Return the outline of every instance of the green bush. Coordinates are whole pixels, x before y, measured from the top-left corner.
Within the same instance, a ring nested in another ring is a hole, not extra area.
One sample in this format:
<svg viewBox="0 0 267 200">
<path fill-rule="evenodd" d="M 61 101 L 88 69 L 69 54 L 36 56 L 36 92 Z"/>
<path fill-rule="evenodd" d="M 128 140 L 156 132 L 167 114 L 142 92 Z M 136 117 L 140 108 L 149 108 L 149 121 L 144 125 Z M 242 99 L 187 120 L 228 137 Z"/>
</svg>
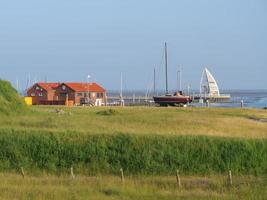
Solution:
<svg viewBox="0 0 267 200">
<path fill-rule="evenodd" d="M 5 81 L 4 81 L 0 79 L 0 113 L 9 114 L 18 112 L 27 110 L 26 109 L 26 106 L 22 98 L 18 95 L 17 91 L 13 88 L 9 82 Z"/>
<path fill-rule="evenodd" d="M 121 134 L 113 135 L 81 135 L 77 133 L 48 133 L 34 132 L 30 133 L 8 129 L 4 130 L 0 130 L 0 170 L 5 171 L 17 169 L 23 165 L 25 169 L 38 170 L 46 170 L 51 172 L 66 171 L 72 166 L 80 173 L 97 174 L 95 173 L 112 174 L 118 173 L 119 169 L 122 167 L 127 174 L 139 174 L 160 175 L 173 174 L 177 168 L 184 174 L 203 174 L 222 173 L 231 169 L 234 172 L 240 174 L 265 174 L 267 171 L 267 139 L 237 139 L 210 137 L 192 136 L 156 136 L 148 135 L 138 136 Z"/>
<path fill-rule="evenodd" d="M 103 110 L 96 112 L 96 114 L 106 116 L 114 115 L 118 114 L 118 111 L 111 109 L 106 109 L 108 110 Z"/>
</svg>

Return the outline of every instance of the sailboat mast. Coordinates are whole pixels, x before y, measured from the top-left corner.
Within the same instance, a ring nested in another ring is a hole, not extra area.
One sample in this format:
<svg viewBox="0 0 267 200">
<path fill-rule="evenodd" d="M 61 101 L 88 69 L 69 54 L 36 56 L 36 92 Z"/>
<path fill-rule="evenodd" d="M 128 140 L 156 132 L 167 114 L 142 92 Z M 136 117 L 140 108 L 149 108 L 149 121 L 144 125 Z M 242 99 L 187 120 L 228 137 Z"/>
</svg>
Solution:
<svg viewBox="0 0 267 200">
<path fill-rule="evenodd" d="M 120 96 L 122 100 L 122 92 L 123 88 L 122 90 L 123 85 L 122 87 L 123 83 L 123 75 L 121 71 L 121 75 L 120 86 Z"/>
<path fill-rule="evenodd" d="M 121 84 L 120 88 L 121 86 L 120 91 L 120 105 L 123 106 L 124 106 L 123 92 L 123 74 L 121 71 L 121 83 L 119 84 Z"/>
<path fill-rule="evenodd" d="M 166 94 L 168 94 L 168 61 L 167 52 L 168 54 L 167 49 L 167 44 L 165 41 L 165 65 L 166 79 Z"/>
<path fill-rule="evenodd" d="M 153 83 L 154 91 L 154 96 L 156 93 L 156 69 L 154 67 L 154 85 Z"/>
<path fill-rule="evenodd" d="M 177 89 L 178 91 L 182 91 L 182 70 L 180 66 L 177 73 Z"/>
</svg>

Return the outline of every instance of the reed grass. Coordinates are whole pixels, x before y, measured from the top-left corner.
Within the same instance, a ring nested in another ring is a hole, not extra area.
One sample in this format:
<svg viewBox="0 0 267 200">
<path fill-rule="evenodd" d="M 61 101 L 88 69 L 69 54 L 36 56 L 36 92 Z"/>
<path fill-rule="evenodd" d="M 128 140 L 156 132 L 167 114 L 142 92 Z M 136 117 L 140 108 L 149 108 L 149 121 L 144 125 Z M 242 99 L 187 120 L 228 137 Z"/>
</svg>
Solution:
<svg viewBox="0 0 267 200">
<path fill-rule="evenodd" d="M 235 173 L 244 174 L 264 175 L 267 171 L 267 139 L 241 139 L 199 136 L 179 136 L 145 135 L 116 134 L 110 135 L 101 134 L 91 135 L 82 135 L 76 132 L 57 133 L 53 133 L 38 131 L 34 132 L 11 130 L 0 130 L 0 171 L 7 171 L 18 170 L 22 167 L 27 170 L 34 171 L 40 171 L 44 170 L 48 172 L 57 173 L 63 171 L 67 171 L 73 166 L 79 173 L 93 175 L 98 173 L 107 174 L 116 174 L 122 167 L 127 174 L 167 175 L 179 169 L 183 174 L 209 174 L 224 173 L 231 169 Z"/>
</svg>

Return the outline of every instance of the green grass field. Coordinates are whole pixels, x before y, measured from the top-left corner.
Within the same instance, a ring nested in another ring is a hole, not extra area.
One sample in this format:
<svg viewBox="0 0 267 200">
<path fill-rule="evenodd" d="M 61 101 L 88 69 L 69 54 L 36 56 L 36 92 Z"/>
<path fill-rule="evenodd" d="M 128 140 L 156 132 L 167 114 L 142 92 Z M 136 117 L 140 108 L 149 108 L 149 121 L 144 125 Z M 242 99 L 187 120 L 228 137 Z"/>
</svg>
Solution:
<svg viewBox="0 0 267 200">
<path fill-rule="evenodd" d="M 190 108 L 120 107 L 104 107 L 100 108 L 84 107 L 59 107 L 37 106 L 18 113 L 0 113 L 0 120 L 0 177 L 3 181 L 0 185 L 0 199 L 239 199 L 266 199 L 267 183 L 266 175 L 267 169 L 267 111 L 252 109 Z M 177 190 L 175 179 L 175 169 L 181 170 L 183 187 Z M 231 169 L 234 175 L 234 186 L 229 188 L 226 184 L 226 173 Z M 126 178 L 125 185 L 121 185 L 118 174 L 121 167 L 125 170 Z M 72 181 L 67 174 L 72 165 L 78 177 Z M 20 167 L 24 168 L 27 176 L 24 180 L 20 175 Z"/>
<path fill-rule="evenodd" d="M 144 107 L 104 107 L 100 108 L 92 107 L 37 107 L 15 114 L 0 114 L 0 141 L 1 147 L 0 169 L 5 170 L 18 168 L 22 165 L 28 168 L 55 171 L 59 168 L 66 169 L 75 164 L 85 172 L 87 167 L 91 172 L 98 172 L 110 174 L 122 167 L 129 172 L 135 174 L 167 174 L 168 170 L 174 170 L 178 167 L 188 174 L 207 174 L 224 172 L 230 168 L 244 174 L 262 174 L 267 172 L 267 126 L 265 121 L 267 114 L 266 110 L 247 109 L 197 108 L 166 108 Z"/>
<path fill-rule="evenodd" d="M 253 199 L 262 200 L 266 199 L 267 193 L 267 187 L 266 180 L 262 178 L 250 176 L 233 176 L 233 185 L 229 186 L 225 175 L 218 176 L 196 177 L 181 176 L 181 188 L 177 187 L 175 176 L 156 176 L 150 177 L 130 176 L 126 176 L 123 185 L 119 176 L 97 176 L 89 177 L 77 175 L 75 179 L 71 179 L 69 175 L 64 174 L 59 176 L 44 175 L 34 176 L 27 176 L 23 179 L 21 176 L 14 174 L 6 174 L 0 174 L 1 183 L 0 186 L 0 199 L 6 200 L 7 199 L 13 200 L 18 199 L 24 200 L 38 199 L 36 200 L 47 199 L 71 200 L 76 199 L 82 200 L 87 199 L 97 200 L 114 199 L 132 200 L 141 199 L 145 200 L 166 199 L 186 199 L 191 200 L 196 199 L 211 200 L 220 199 L 224 200 L 239 199 L 249 200 Z"/>
<path fill-rule="evenodd" d="M 31 111 L 18 114 L 14 116 L 12 115 L 0 117 L 0 125 L 1 129 L 10 128 L 18 130 L 25 130 L 29 131 L 34 130 L 42 131 L 59 132 L 75 131 L 81 134 L 108 134 L 121 133 L 130 134 L 153 135 L 199 135 L 225 137 L 252 138 L 267 138 L 267 123 L 263 121 L 267 119 L 267 110 L 248 109 L 198 108 L 164 108 L 142 107 L 128 107 L 122 108 L 118 107 L 108 108 L 99 108 L 77 107 L 73 108 L 59 107 L 32 107 Z M 54 113 L 55 109 L 61 109 L 65 111 L 64 114 Z"/>
</svg>

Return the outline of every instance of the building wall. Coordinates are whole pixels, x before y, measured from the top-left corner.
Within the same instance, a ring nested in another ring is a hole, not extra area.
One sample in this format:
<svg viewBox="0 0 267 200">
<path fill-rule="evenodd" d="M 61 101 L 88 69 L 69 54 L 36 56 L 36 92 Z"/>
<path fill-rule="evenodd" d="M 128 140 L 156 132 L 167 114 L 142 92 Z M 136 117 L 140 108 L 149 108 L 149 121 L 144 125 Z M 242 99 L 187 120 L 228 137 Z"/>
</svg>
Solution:
<svg viewBox="0 0 267 200">
<path fill-rule="evenodd" d="M 51 90 L 47 92 L 47 100 L 49 101 L 53 101 L 55 96 L 55 90 Z"/>
<path fill-rule="evenodd" d="M 50 93 L 49 96 L 47 92 L 47 91 L 42 88 L 36 84 L 31 88 L 27 91 L 27 93 L 28 97 L 32 97 L 32 104 L 35 105 L 41 104 L 42 101 L 46 101 L 48 100 L 48 96 L 50 97 Z"/>
<path fill-rule="evenodd" d="M 76 104 L 75 93 L 73 90 L 65 85 L 61 85 L 57 88 L 56 89 L 55 94 L 56 100 L 61 101 L 66 101 L 66 100 L 70 101 L 74 101 L 74 104 Z"/>
<path fill-rule="evenodd" d="M 73 101 L 74 105 L 79 105 L 83 102 L 85 102 L 85 99 L 88 98 L 88 91 L 77 92 L 73 90 L 64 84 L 62 84 L 56 89 L 55 96 L 57 96 L 59 101 L 66 101 L 67 99 L 67 94 L 68 96 L 68 101 Z M 102 104 L 106 105 L 106 92 L 94 92 L 90 91 L 89 96 L 90 94 L 90 100 L 94 102 L 99 101 L 97 102 L 101 101 L 101 105 Z"/>
<path fill-rule="evenodd" d="M 106 92 L 91 92 L 90 94 L 90 98 L 94 103 L 95 101 L 95 105 L 97 106 L 106 105 L 107 101 L 106 103 L 107 97 L 106 99 L 107 95 L 106 97 Z"/>
<path fill-rule="evenodd" d="M 84 99 L 87 95 L 83 92 L 75 92 L 75 103 L 76 105 L 80 105 L 83 98 Z"/>
</svg>

